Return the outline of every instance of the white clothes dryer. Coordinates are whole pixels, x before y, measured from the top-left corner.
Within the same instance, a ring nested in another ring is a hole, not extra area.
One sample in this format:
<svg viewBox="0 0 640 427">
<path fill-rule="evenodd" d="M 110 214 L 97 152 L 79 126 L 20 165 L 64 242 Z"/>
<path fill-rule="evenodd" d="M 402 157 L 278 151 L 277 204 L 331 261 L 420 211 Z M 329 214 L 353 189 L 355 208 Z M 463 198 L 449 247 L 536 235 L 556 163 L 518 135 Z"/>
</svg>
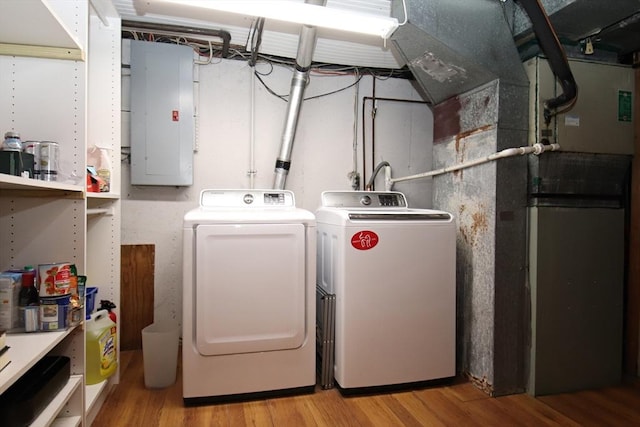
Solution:
<svg viewBox="0 0 640 427">
<path fill-rule="evenodd" d="M 200 193 L 200 206 L 184 216 L 183 287 L 183 396 L 185 404 L 238 400 L 273 395 L 312 392 L 315 386 L 315 315 L 316 223 L 313 213 L 295 207 L 294 193 L 284 190 L 206 190 Z"/>
<path fill-rule="evenodd" d="M 455 269 L 456 249 L 456 230 L 453 216 L 447 212 L 424 209 L 409 209 L 404 194 L 396 192 L 323 192 L 322 205 L 316 212 L 318 240 L 317 284 L 330 294 L 334 294 L 336 307 L 334 378 L 342 392 L 355 392 L 376 388 L 387 388 L 448 378 L 455 376 L 456 297 Z"/>
</svg>

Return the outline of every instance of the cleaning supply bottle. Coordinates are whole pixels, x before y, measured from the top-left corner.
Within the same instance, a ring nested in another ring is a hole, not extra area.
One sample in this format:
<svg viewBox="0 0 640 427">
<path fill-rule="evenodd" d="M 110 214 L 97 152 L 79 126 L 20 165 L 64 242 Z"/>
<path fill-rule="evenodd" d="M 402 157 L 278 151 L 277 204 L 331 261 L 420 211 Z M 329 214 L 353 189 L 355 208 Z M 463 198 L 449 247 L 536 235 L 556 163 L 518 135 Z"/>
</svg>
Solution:
<svg viewBox="0 0 640 427">
<path fill-rule="evenodd" d="M 110 319 L 115 323 L 117 323 L 117 317 L 116 313 L 112 310 L 116 308 L 116 306 L 112 301 L 106 300 L 100 300 L 100 310 L 107 310 L 109 314 Z"/>
<path fill-rule="evenodd" d="M 117 371 L 117 332 L 116 325 L 110 318 L 107 310 L 100 310 L 90 315 L 92 316 L 86 322 L 86 385 L 96 384 L 107 379 Z"/>
</svg>

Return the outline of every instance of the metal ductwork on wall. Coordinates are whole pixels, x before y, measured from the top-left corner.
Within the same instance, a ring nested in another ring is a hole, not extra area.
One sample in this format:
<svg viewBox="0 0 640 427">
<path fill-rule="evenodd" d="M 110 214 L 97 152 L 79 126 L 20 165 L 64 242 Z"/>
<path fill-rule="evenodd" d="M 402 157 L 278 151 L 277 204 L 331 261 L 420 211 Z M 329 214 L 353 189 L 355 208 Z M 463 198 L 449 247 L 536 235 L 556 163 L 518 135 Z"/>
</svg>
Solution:
<svg viewBox="0 0 640 427">
<path fill-rule="evenodd" d="M 393 0 L 393 16 L 406 22 L 391 36 L 394 46 L 413 74 L 426 99 L 434 106 L 434 167 L 463 163 L 471 152 L 477 156 L 528 144 L 529 84 L 513 35 L 514 21 L 522 12 L 514 2 L 477 0 Z M 454 213 L 458 224 L 457 261 L 458 334 L 457 339 L 458 369 L 489 394 L 496 396 L 524 391 L 529 367 L 528 349 L 530 344 L 529 292 L 526 279 L 527 253 L 523 237 L 527 235 L 527 164 L 522 158 L 510 158 L 463 173 L 443 175 L 433 179 L 434 207 Z M 576 88 L 562 48 L 539 0 L 518 0 L 531 18 L 534 32 L 545 55 L 557 59 L 551 67 L 566 93 L 550 101 L 547 106 L 550 111 L 571 103 L 576 94 Z"/>
<path fill-rule="evenodd" d="M 537 0 L 542 4 L 558 38 L 571 54 L 596 61 L 621 63 L 631 65 L 633 53 L 640 50 L 640 0 L 619 0 L 613 1 L 591 0 Z M 531 19 L 523 11 L 517 10 L 514 16 L 514 35 L 521 54 L 527 57 L 539 54 L 540 49 L 539 43 L 535 40 Z"/>
<path fill-rule="evenodd" d="M 433 104 L 434 120 L 434 168 L 461 163 L 469 155 L 489 155 L 501 150 L 527 145 L 529 82 L 514 42 L 508 17 L 514 14 L 515 3 L 481 0 L 406 0 L 406 21 L 392 36 L 392 42 L 411 70 L 425 98 Z M 433 179 L 434 207 L 455 213 L 458 225 L 457 268 L 458 370 L 467 375 L 482 389 L 493 396 L 521 392 L 525 390 L 527 336 L 526 303 L 526 248 L 521 238 L 526 234 L 526 194 L 527 172 L 526 161 L 521 158 L 510 158 L 463 173 L 441 175 Z M 404 6 L 402 0 L 393 0 L 393 16 L 403 21 Z"/>
<path fill-rule="evenodd" d="M 316 41 L 316 28 L 308 25 L 303 25 L 300 34 L 295 67 L 292 78 L 285 120 L 281 142 L 280 153 L 276 161 L 275 170 L 275 175 L 273 189 L 285 189 L 286 180 L 291 163 L 291 155 L 298 121 L 310 70 Z M 306 0 L 306 3 L 322 6 L 325 6 L 326 0 Z"/>
<path fill-rule="evenodd" d="M 563 93 L 552 99 L 544 101 L 544 119 L 547 126 L 549 125 L 552 115 L 558 114 L 555 111 L 558 107 L 567 106 L 566 109 L 571 108 L 577 97 L 577 85 L 574 78 L 568 63 L 566 55 L 550 23 L 547 15 L 539 0 L 517 0 L 526 12 L 532 23 L 534 33 L 543 52 L 547 57 L 552 70 L 563 90 Z"/>
<path fill-rule="evenodd" d="M 523 76 L 521 61 L 514 47 L 513 36 L 503 14 L 496 14 L 496 5 L 486 1 L 450 0 L 406 0 L 406 23 L 398 28 L 392 36 L 392 40 L 398 52 L 406 62 L 429 101 L 433 104 L 437 104 L 456 95 L 462 94 L 498 78 L 513 82 L 522 82 Z M 393 0 L 393 15 L 402 21 L 404 10 L 401 0 Z"/>
</svg>

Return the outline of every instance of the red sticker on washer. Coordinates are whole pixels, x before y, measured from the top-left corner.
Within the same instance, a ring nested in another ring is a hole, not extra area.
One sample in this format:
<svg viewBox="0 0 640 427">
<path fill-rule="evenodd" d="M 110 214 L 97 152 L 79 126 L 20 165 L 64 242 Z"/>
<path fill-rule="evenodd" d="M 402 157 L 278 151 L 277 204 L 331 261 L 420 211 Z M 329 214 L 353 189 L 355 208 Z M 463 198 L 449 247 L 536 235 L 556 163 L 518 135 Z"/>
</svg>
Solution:
<svg viewBox="0 0 640 427">
<path fill-rule="evenodd" d="M 379 241 L 379 237 L 375 232 L 367 230 L 363 230 L 353 235 L 351 239 L 351 243 L 353 247 L 359 250 L 367 250 L 371 249 L 377 245 Z"/>
</svg>

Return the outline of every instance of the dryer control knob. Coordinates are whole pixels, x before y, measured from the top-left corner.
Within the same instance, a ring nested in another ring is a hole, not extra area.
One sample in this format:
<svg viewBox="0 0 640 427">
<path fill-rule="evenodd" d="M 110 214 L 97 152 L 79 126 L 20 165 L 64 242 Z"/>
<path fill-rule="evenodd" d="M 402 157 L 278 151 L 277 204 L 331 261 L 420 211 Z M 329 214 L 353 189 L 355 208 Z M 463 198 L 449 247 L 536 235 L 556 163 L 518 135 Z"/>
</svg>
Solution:
<svg viewBox="0 0 640 427">
<path fill-rule="evenodd" d="M 244 195 L 243 200 L 245 204 L 249 204 L 253 203 L 254 199 L 254 197 L 253 195 L 248 193 Z"/>
<path fill-rule="evenodd" d="M 367 206 L 371 204 L 371 200 L 370 196 L 366 195 L 364 196 L 362 196 L 360 200 L 361 204 Z"/>
</svg>

